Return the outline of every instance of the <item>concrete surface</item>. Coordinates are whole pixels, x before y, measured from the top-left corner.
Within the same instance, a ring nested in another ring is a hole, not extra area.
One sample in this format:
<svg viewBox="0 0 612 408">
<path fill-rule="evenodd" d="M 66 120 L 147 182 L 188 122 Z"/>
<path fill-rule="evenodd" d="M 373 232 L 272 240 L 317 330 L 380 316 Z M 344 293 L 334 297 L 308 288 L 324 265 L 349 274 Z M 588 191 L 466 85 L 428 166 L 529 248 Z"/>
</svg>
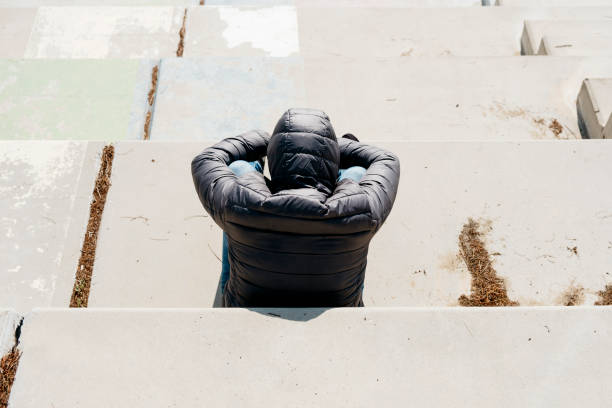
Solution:
<svg viewBox="0 0 612 408">
<path fill-rule="evenodd" d="M 162 61 L 159 80 L 151 133 L 151 139 L 164 140 L 217 140 L 254 128 L 271 129 L 283 112 L 301 100 L 304 77 L 302 60 L 298 58 L 266 58 L 262 57 L 240 58 L 220 58 L 210 57 L 199 59 L 166 59 Z"/>
<path fill-rule="evenodd" d="M 0 0 L 0 7 L 21 7 L 28 8 L 44 6 L 59 6 L 63 7 L 78 6 L 99 6 L 103 4 L 105 6 L 178 6 L 199 5 L 199 0 Z"/>
<path fill-rule="evenodd" d="M 148 311 L 40 310 L 25 319 L 21 349 L 23 353 L 10 401 L 15 407 L 76 406 L 101 407 L 234 406 L 249 407 L 322 406 L 347 407 L 362 406 L 395 407 L 409 405 L 417 407 L 448 406 L 491 407 L 541 406 L 572 407 L 579 405 L 603 407 L 612 399 L 609 346 L 612 341 L 612 307 L 564 309 L 551 308 L 509 309 L 408 309 L 260 310 L 164 310 Z"/>
<path fill-rule="evenodd" d="M 213 305 L 219 278 L 222 237 L 220 230 L 206 214 L 195 193 L 190 170 L 191 159 L 206 147 L 206 143 L 134 143 L 117 143 L 113 167 L 112 186 L 109 192 L 99 235 L 89 307 L 209 307 Z M 119 238 L 122 245 L 116 245 Z"/>
<path fill-rule="evenodd" d="M 538 55 L 567 56 L 612 56 L 612 48 L 608 45 L 612 44 L 612 36 L 580 36 L 572 38 L 558 35 L 553 36 L 545 36 L 543 37 L 538 50 Z"/>
<path fill-rule="evenodd" d="M 589 78 L 584 81 L 577 99 L 577 107 L 582 126 L 581 130 L 585 136 L 592 139 L 603 138 L 609 138 L 604 136 L 604 128 L 608 122 L 612 114 L 612 78 L 606 79 L 593 79 Z"/>
<path fill-rule="evenodd" d="M 0 310 L 0 358 L 1 358 L 10 351 L 16 342 L 15 336 L 16 330 L 21 321 L 21 317 L 14 310 L 2 308 Z"/>
<path fill-rule="evenodd" d="M 74 139 L 99 140 L 140 139 L 143 135 L 144 122 L 147 106 L 147 94 L 150 88 L 152 66 L 158 61 L 148 60 L 108 60 L 0 60 L 0 139 Z"/>
<path fill-rule="evenodd" d="M 612 280 L 612 272 L 608 267 L 612 258 L 612 195 L 600 193 L 608 189 L 612 147 L 604 142 L 550 142 L 513 143 L 449 142 L 376 142 L 399 155 L 402 165 L 402 177 L 397 201 L 389 219 L 370 245 L 364 299 L 366 306 L 456 306 L 458 297 L 470 291 L 470 276 L 458 254 L 458 235 L 470 216 L 491 229 L 485 237 L 499 275 L 506 279 L 510 296 L 524 305 L 555 305 L 563 303 L 563 294 L 572 287 L 584 287 L 584 305 L 593 304 L 598 298 L 596 293 Z M 191 160 L 207 143 L 119 142 L 113 172 L 113 185 L 109 193 L 100 234 L 89 307 L 210 307 L 214 302 L 220 272 L 221 232 L 207 216 L 196 197 L 189 169 Z"/>
<path fill-rule="evenodd" d="M 612 6 L 612 0 L 496 0 L 495 4 L 499 6 L 509 6 L 532 7 L 582 7 L 589 6 L 587 7 L 600 6 Z"/>
<path fill-rule="evenodd" d="M 26 58 L 146 58 L 175 57 L 185 8 L 166 7 L 39 7 L 25 54 Z"/>
<path fill-rule="evenodd" d="M 450 7 L 481 6 L 481 0 L 331 0 L 236 0 L 205 0 L 206 6 L 269 6 L 288 5 L 324 7 L 368 7 L 372 6 L 381 7 L 405 7 L 410 8 L 433 7 Z"/>
<path fill-rule="evenodd" d="M 533 55 L 537 54 L 541 41 L 544 36 L 550 36 L 561 35 L 567 38 L 596 37 L 608 37 L 612 36 L 612 19 L 603 19 L 601 20 L 558 20 L 554 21 L 544 20 L 529 20 L 525 21 L 524 28 L 521 39 L 521 50 L 524 55 Z"/>
<path fill-rule="evenodd" d="M 32 9 L 8 8 L 0 9 L 0 58 L 19 58 L 23 57 L 27 43 L 34 21 L 36 10 Z"/>
<path fill-rule="evenodd" d="M 270 132 L 283 111 L 292 106 L 306 106 L 320 108 L 330 114 L 338 128 L 367 140 L 517 140 L 556 138 L 547 123 L 554 118 L 565 128 L 558 138 L 580 138 L 577 122 L 575 100 L 584 77 L 612 77 L 612 58 L 582 58 L 562 57 L 533 58 L 495 57 L 467 58 L 459 57 L 363 59 L 331 57 L 325 58 L 204 57 L 163 60 L 151 136 L 153 140 L 216 140 L 242 133 L 246 129 L 261 128 Z"/>
<path fill-rule="evenodd" d="M 307 57 L 347 56 L 352 57 L 434 56 L 447 55 L 470 56 L 511 56 L 520 54 L 520 37 L 525 19 L 598 19 L 612 14 L 612 8 L 573 8 L 551 9 L 499 8 L 484 7 L 468 8 L 409 8 L 398 5 L 392 7 L 371 3 L 367 6 L 357 7 L 346 7 L 335 2 L 324 5 L 305 3 L 297 7 L 282 6 L 264 7 L 198 7 L 189 9 L 185 45 L 185 56 L 244 56 L 259 55 L 277 57 L 296 55 Z M 471 30 L 465 30 L 466 24 Z"/>
<path fill-rule="evenodd" d="M 68 306 L 76 269 L 88 216 L 92 190 L 99 165 L 99 155 L 102 147 L 100 143 L 70 142 L 4 142 L 0 143 L 0 235 L 0 308 L 11 307 L 22 313 L 29 312 L 33 307 L 50 306 Z"/>
</svg>

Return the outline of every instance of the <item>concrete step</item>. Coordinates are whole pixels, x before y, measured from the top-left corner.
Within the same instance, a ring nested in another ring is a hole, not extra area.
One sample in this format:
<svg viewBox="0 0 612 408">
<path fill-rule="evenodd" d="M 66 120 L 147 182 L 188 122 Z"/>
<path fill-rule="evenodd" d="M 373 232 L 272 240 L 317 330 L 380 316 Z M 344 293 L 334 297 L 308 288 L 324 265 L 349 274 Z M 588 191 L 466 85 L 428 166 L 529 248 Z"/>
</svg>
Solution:
<svg viewBox="0 0 612 408">
<path fill-rule="evenodd" d="M 77 406 L 98 407 L 202 406 L 283 407 L 291 405 L 348 407 L 357 406 L 399 407 L 407 404 L 417 407 L 445 406 L 496 407 L 536 406 L 574 407 L 580 404 L 603 407 L 612 399 L 609 346 L 612 341 L 612 307 L 586 308 L 411 309 L 360 308 L 323 310 L 139 310 L 39 310 L 26 317 L 20 347 L 23 352 L 10 402 L 15 407 Z"/>
<path fill-rule="evenodd" d="M 612 6 L 612 0 L 496 0 L 495 4 L 499 6 L 508 6 L 531 7 L 583 7 L 606 6 Z"/>
<path fill-rule="evenodd" d="M 200 0 L 0 0 L 0 7 L 23 8 L 46 7 L 50 6 L 53 7 L 92 6 L 135 6 L 182 6 L 199 5 Z"/>
<path fill-rule="evenodd" d="M 519 40 L 524 20 L 528 18 L 551 19 L 599 19 L 612 14 L 611 8 L 535 9 L 513 8 L 434 8 L 326 7 L 324 11 L 320 7 L 305 6 L 301 7 L 202 7 L 189 9 L 186 28 L 185 56 L 226 56 L 265 55 L 275 57 L 298 55 L 305 57 L 350 56 L 396 57 L 453 55 L 464 56 L 506 56 L 517 55 L 521 52 Z M 463 29 L 467 24 L 471 30 Z"/>
<path fill-rule="evenodd" d="M 253 57 L 216 57 L 169 59 L 162 61 L 151 134 L 153 140 L 216 140 L 238 134 L 250 128 L 271 129 L 282 111 L 291 106 L 314 106 L 327 111 L 338 127 L 369 140 L 520 140 L 566 138 L 580 138 L 575 103 L 582 81 L 588 77 L 612 77 L 612 58 L 547 57 L 530 59 L 509 57 L 469 58 L 457 57 L 417 58 L 295 58 Z M 552 131 L 547 124 L 554 119 L 561 124 L 563 131 L 559 134 Z"/>
<path fill-rule="evenodd" d="M 600 19 L 612 14 L 612 8 L 515 8 L 469 7 L 407 7 L 410 3 L 364 1 L 320 3 L 304 2 L 288 5 L 276 5 L 244 6 L 243 2 L 233 6 L 187 7 L 186 33 L 184 56 L 220 56 L 262 55 L 273 56 L 369 56 L 380 57 L 457 55 L 462 56 L 516 56 L 520 51 L 518 39 L 525 19 Z M 186 7 L 136 5 L 115 7 L 111 3 L 104 6 L 76 6 L 25 8 L 1 8 L 0 14 L 0 46 L 0 58 L 151 58 L 175 57 Z M 465 23 L 472 27 L 469 31 L 464 31 Z"/>
<path fill-rule="evenodd" d="M 70 299 L 76 269 L 86 225 L 95 177 L 98 170 L 102 144 L 91 142 L 6 142 L 0 142 L 0 199 L 0 271 L 0 308 L 10 307 L 24 314 L 35 307 L 48 306 L 67 306 Z"/>
<path fill-rule="evenodd" d="M 612 148 L 606 141 L 578 142 L 532 142 L 508 143 L 474 142 L 381 142 L 365 138 L 398 154 L 402 164 L 402 178 L 396 203 L 389 219 L 370 245 L 364 299 L 366 306 L 440 306 L 457 305 L 459 296 L 470 292 L 470 275 L 458 254 L 461 229 L 470 217 L 478 220 L 487 231 L 486 244 L 499 276 L 505 278 L 510 298 L 524 305 L 554 305 L 566 303 L 568 293 L 577 293 L 582 304 L 589 305 L 598 300 L 597 293 L 612 281 L 612 272 L 608 267 L 612 249 L 612 195 L 601 193 L 608 190 Z M 220 271 L 221 231 L 204 212 L 195 194 L 189 171 L 189 162 L 207 143 L 118 142 L 113 169 L 113 183 L 109 193 L 100 232 L 89 307 L 209 307 L 215 304 Z M 351 129 L 335 126 L 339 134 Z"/>
<path fill-rule="evenodd" d="M 593 139 L 601 138 L 608 139 L 612 139 L 612 79 L 586 79 L 583 83 L 580 93 L 577 100 L 577 106 L 582 133 L 587 137 Z"/>
<path fill-rule="evenodd" d="M 0 124 L 0 139 L 57 139 L 114 140 L 142 138 L 146 112 L 148 107 L 147 94 L 150 88 L 152 67 L 159 61 L 149 60 L 126 60 L 108 59 L 104 60 L 0 60 L 0 104 L 2 108 Z"/>
<path fill-rule="evenodd" d="M 6 40 L 0 46 L 0 56 L 6 58 L 154 58 L 175 56 L 179 41 L 179 32 L 181 28 L 185 9 L 174 7 L 106 7 L 40 7 L 36 9 L 5 8 L 0 10 L 0 39 L 6 34 Z"/>
<path fill-rule="evenodd" d="M 612 19 L 607 20 L 594 20 L 590 21 L 586 20 L 559 20 L 555 21 L 543 20 L 529 20 L 525 21 L 523 33 L 521 39 L 521 52 L 525 55 L 536 55 L 541 46 L 542 38 L 548 36 L 562 35 L 566 38 L 599 37 L 608 37 L 612 36 Z"/>
<path fill-rule="evenodd" d="M 577 37 L 566 37 L 563 35 L 557 35 L 551 36 L 545 35 L 542 39 L 538 51 L 538 55 L 565 56 L 612 56 L 612 51 L 609 46 L 612 42 L 612 36 L 590 35 L 586 36 L 584 35 Z"/>
<path fill-rule="evenodd" d="M 612 277 L 609 268 L 612 199 L 601 191 L 607 191 L 611 147 L 605 141 L 579 142 L 439 142 L 385 142 L 363 139 L 385 147 L 401 156 L 403 174 L 396 204 L 389 220 L 371 243 L 364 301 L 367 306 L 456 306 L 458 297 L 470 292 L 471 275 L 458 255 L 460 231 L 471 216 L 486 229 L 486 244 L 499 276 L 505 279 L 510 297 L 524 305 L 553 305 L 566 303 L 568 294 L 577 293 L 577 303 L 592 304 Z M 89 307 L 209 307 L 218 303 L 217 290 L 220 268 L 221 231 L 205 214 L 194 192 L 189 170 L 190 160 L 209 143 L 119 142 L 116 146 L 112 180 L 98 241 Z M 1 142 L 0 170 L 11 177 L 0 183 L 3 239 L 0 243 L 0 306 L 26 313 L 36 306 L 68 306 L 86 224 L 102 144 L 90 142 Z M 336 126 L 339 133 L 349 130 Z"/>
</svg>

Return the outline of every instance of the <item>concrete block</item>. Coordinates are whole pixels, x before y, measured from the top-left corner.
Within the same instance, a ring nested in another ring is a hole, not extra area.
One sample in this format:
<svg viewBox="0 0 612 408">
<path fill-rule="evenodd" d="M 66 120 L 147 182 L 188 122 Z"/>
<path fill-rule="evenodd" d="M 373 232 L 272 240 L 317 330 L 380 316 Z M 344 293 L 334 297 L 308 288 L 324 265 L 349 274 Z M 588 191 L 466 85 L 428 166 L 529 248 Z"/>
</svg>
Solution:
<svg viewBox="0 0 612 408">
<path fill-rule="evenodd" d="M 281 58 L 251 57 L 247 58 L 224 58 L 211 57 L 200 59 L 168 59 L 162 61 L 151 134 L 151 140 L 216 140 L 243 132 L 246 129 L 258 128 L 267 129 L 274 125 L 280 114 L 290 106 L 299 105 L 300 97 L 303 93 L 303 62 L 299 57 Z"/>
<path fill-rule="evenodd" d="M 561 305 L 566 292 L 573 287 L 583 287 L 583 305 L 593 304 L 597 299 L 597 292 L 612 280 L 611 272 L 607 267 L 612 250 L 608 238 L 612 232 L 612 196 L 603 194 L 609 183 L 611 146 L 603 142 L 551 142 L 517 143 L 447 142 L 375 142 L 399 155 L 402 165 L 401 184 L 395 206 L 388 221 L 371 243 L 366 278 L 364 300 L 366 306 L 438 306 L 457 305 L 457 297 L 470 291 L 470 275 L 458 254 L 461 229 L 471 216 L 491 229 L 486 236 L 486 243 L 499 276 L 506 279 L 510 297 L 524 305 Z M 90 307 L 209 307 L 214 303 L 220 271 L 221 232 L 207 216 L 196 197 L 189 172 L 189 162 L 207 143 L 118 142 L 111 186 L 100 233 L 90 303 Z M 339 133 L 347 130 L 336 127 Z"/>
<path fill-rule="evenodd" d="M 567 38 L 598 37 L 612 37 L 612 20 L 594 20 L 590 21 L 584 20 L 558 20 L 554 21 L 542 20 L 525 20 L 523 33 L 521 39 L 521 50 L 524 55 L 537 55 L 543 36 L 550 36 L 561 35 Z"/>
<path fill-rule="evenodd" d="M 89 307 L 209 307 L 213 305 L 219 280 L 222 237 L 220 230 L 204 211 L 194 191 L 190 170 L 191 159 L 209 144 L 203 143 L 133 143 L 117 143 L 113 167 L 112 186 L 109 191 L 99 235 Z"/>
<path fill-rule="evenodd" d="M 16 407 L 74 406 L 105 407 L 198 406 L 284 407 L 290 405 L 311 406 L 362 406 L 395 407 L 409 405 L 419 407 L 445 406 L 496 407 L 539 406 L 573 407 L 580 405 L 603 407 L 612 399 L 609 346 L 612 341 L 612 307 L 566 309 L 550 308 L 478 309 L 408 309 L 364 308 L 321 310 L 217 310 L 97 311 L 93 310 L 37 311 L 25 320 L 22 342 L 23 354 L 10 401 Z"/>
<path fill-rule="evenodd" d="M 590 7 L 597 6 L 612 6 L 612 0 L 496 0 L 496 5 L 501 6 L 537 7 L 582 7 L 586 6 Z"/>
<path fill-rule="evenodd" d="M 528 18 L 551 19 L 595 19 L 612 12 L 611 8 L 545 9 L 502 8 L 409 8 L 397 5 L 393 7 L 376 4 L 360 7 L 339 7 L 335 1 L 324 5 L 303 4 L 298 7 L 281 6 L 267 7 L 200 7 L 190 9 L 188 14 L 185 56 L 246 56 L 257 55 L 278 56 L 299 55 L 305 57 L 325 57 L 336 56 L 359 57 L 395 57 L 456 55 L 461 56 L 508 56 L 521 54 L 519 42 L 524 20 Z M 466 25 L 472 27 L 468 32 L 464 29 Z"/>
<path fill-rule="evenodd" d="M 33 307 L 50 306 L 68 306 L 88 215 L 92 191 L 99 164 L 100 143 L 92 143 L 68 141 L 26 142 L 12 142 L 2 141 L 0 145 L 0 193 L 0 235 L 0 307 L 9 307 L 23 313 L 29 312 Z"/>
<path fill-rule="evenodd" d="M 34 7 L 49 6 L 57 7 L 58 6 L 66 7 L 77 6 L 100 6 L 102 3 L 105 6 L 180 6 L 199 5 L 199 0 L 104 0 L 103 2 L 99 0 L 0 0 L 0 7 L 25 7 L 30 8 Z"/>
<path fill-rule="evenodd" d="M 27 43 L 32 27 L 37 9 L 17 8 L 0 8 L 0 58 L 19 58 L 23 57 Z"/>
<path fill-rule="evenodd" d="M 182 25 L 184 9 L 172 7 L 108 7 L 39 7 L 25 54 L 26 58 L 147 58 L 175 57 L 179 39 L 179 31 Z"/>
<path fill-rule="evenodd" d="M 612 114 L 612 79 L 589 79 L 584 81 L 577 99 L 577 106 L 581 130 L 584 136 L 592 139 L 605 138 L 610 138 L 608 133 L 604 132 L 604 128 L 609 121 L 609 119 Z"/>
<path fill-rule="evenodd" d="M 0 309 L 0 358 L 7 354 L 16 343 L 15 334 L 18 327 L 21 321 L 21 317 L 14 310 L 8 309 Z"/>
<path fill-rule="evenodd" d="M 306 106 L 324 109 L 333 119 L 337 127 L 367 140 L 492 140 L 571 139 L 580 138 L 577 122 L 575 98 L 585 77 L 612 77 L 612 58 L 593 58 L 553 57 L 528 59 L 506 58 L 465 58 L 461 57 L 362 59 L 329 57 L 325 58 L 205 57 L 163 60 L 151 135 L 152 140 L 217 140 L 255 128 L 271 131 L 283 111 L 292 106 Z M 564 127 L 560 134 L 553 132 L 548 125 L 554 118 Z"/>
<path fill-rule="evenodd" d="M 147 105 L 147 96 L 150 86 L 152 68 L 156 61 L 148 60 L 0 60 L 0 139 L 75 139 L 98 140 L 137 139 L 142 138 Z"/>
<path fill-rule="evenodd" d="M 331 1 L 327 0 L 206 0 L 204 5 L 211 6 L 265 6 L 288 5 L 295 5 L 301 7 L 403 7 L 410 8 L 433 7 L 451 7 L 478 6 L 482 5 L 482 0 L 335 0 Z"/>
<path fill-rule="evenodd" d="M 545 35 L 542 39 L 538 51 L 538 55 L 567 56 L 612 56 L 612 50 L 609 46 L 612 42 L 612 36 L 581 36 L 570 38 L 558 35 L 552 36 Z"/>
<path fill-rule="evenodd" d="M 409 59 L 399 57 L 395 59 L 360 60 L 305 59 L 305 102 L 301 106 L 319 107 L 329 114 L 338 128 L 369 140 L 525 140 L 529 139 L 580 138 L 576 116 L 575 99 L 584 78 L 593 77 L 589 72 L 597 73 L 597 77 L 611 77 L 612 58 L 587 58 L 555 57 L 524 59 L 512 57 L 480 58 L 447 57 Z M 559 135 L 552 131 L 549 125 L 554 118 L 564 129 Z"/>
</svg>

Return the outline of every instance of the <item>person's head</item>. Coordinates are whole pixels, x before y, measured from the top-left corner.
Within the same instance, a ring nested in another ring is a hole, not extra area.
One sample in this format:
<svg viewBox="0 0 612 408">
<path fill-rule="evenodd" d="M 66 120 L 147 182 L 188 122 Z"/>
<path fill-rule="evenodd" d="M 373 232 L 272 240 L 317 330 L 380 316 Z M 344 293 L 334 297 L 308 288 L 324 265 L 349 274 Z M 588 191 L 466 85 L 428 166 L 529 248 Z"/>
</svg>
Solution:
<svg viewBox="0 0 612 408">
<path fill-rule="evenodd" d="M 278 121 L 268 146 L 267 154 L 272 184 L 275 191 L 279 190 L 312 187 L 329 194 L 334 190 L 338 174 L 340 159 L 340 152 L 335 133 L 328 116 L 320 110 L 308 109 L 289 109 Z"/>
</svg>

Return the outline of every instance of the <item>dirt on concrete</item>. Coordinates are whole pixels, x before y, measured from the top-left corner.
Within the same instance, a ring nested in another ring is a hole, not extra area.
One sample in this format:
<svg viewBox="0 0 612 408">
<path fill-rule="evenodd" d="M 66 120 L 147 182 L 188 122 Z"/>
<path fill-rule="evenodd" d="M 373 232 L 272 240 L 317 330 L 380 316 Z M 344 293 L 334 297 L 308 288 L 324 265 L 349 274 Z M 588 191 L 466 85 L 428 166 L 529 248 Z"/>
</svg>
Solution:
<svg viewBox="0 0 612 408">
<path fill-rule="evenodd" d="M 9 353 L 2 357 L 0 361 L 0 408 L 7 408 L 11 390 L 15 377 L 18 366 L 21 353 L 15 345 Z"/>
<path fill-rule="evenodd" d="M 153 67 L 151 77 L 151 86 L 148 95 L 147 99 L 149 107 L 145 119 L 143 132 L 143 140 L 150 140 L 150 133 L 152 116 L 153 102 L 154 104 L 156 94 L 158 81 L 159 71 L 159 66 L 157 65 Z"/>
<path fill-rule="evenodd" d="M 159 70 L 159 65 L 155 65 L 152 70 L 151 85 L 150 90 L 148 94 L 148 102 L 149 106 L 152 106 L 155 98 L 155 95 L 157 87 L 158 78 Z"/>
<path fill-rule="evenodd" d="M 563 126 L 559 123 L 557 119 L 553 119 L 549 125 L 549 128 L 553 133 L 556 138 L 560 138 L 560 136 L 563 131 Z"/>
<path fill-rule="evenodd" d="M 470 218 L 463 228 L 459 238 L 459 252 L 461 257 L 465 263 L 472 277 L 470 296 L 462 295 L 458 299 L 461 306 L 479 307 L 486 306 L 518 306 L 518 302 L 509 300 L 505 283 L 503 279 L 498 277 L 496 270 L 492 267 L 493 259 L 484 245 L 482 227 L 480 223 Z"/>
<path fill-rule="evenodd" d="M 183 56 L 184 48 L 184 40 L 186 31 L 186 27 L 187 9 L 185 9 L 182 24 L 182 26 L 179 32 L 179 43 L 177 48 L 176 55 L 177 57 L 181 57 Z"/>
<path fill-rule="evenodd" d="M 108 192 L 111 185 L 111 177 L 112 165 L 114 157 L 114 146 L 108 145 L 103 148 L 100 167 L 95 184 L 93 192 L 93 197 L 90 207 L 89 219 L 81 251 L 81 255 L 78 263 L 74 285 L 70 303 L 70 307 L 87 307 L 95 258 L 99 228 L 101 223 L 102 216 Z"/>
<path fill-rule="evenodd" d="M 609 285 L 606 285 L 605 289 L 597 293 L 600 297 L 602 299 L 596 302 L 595 301 L 595 305 L 602 306 L 612 306 L 612 284 L 607 284 Z"/>
<path fill-rule="evenodd" d="M 576 286 L 572 285 L 564 292 L 561 299 L 564 306 L 576 306 L 582 304 L 584 301 L 584 288 L 580 286 Z"/>
</svg>

